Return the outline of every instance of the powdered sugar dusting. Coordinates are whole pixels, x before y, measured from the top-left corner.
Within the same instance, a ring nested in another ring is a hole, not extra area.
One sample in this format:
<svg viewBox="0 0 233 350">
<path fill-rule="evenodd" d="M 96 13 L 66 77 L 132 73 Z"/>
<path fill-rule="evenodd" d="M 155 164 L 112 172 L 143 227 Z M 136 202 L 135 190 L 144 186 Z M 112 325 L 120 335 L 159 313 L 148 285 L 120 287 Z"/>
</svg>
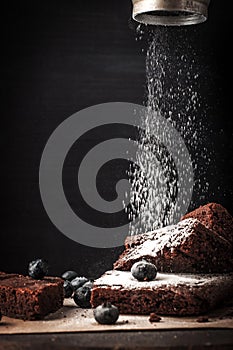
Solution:
<svg viewBox="0 0 233 350">
<path fill-rule="evenodd" d="M 101 277 L 94 282 L 94 287 L 99 286 L 109 286 L 113 289 L 125 288 L 130 289 L 134 289 L 149 288 L 154 289 L 159 287 L 172 286 L 183 286 L 187 287 L 202 286 L 211 282 L 216 281 L 220 281 L 221 275 L 196 275 L 174 274 L 168 274 L 158 273 L 156 279 L 152 281 L 145 281 L 139 282 L 132 276 L 131 272 L 127 271 L 121 271 L 111 270 L 113 271 L 108 271 Z"/>
<path fill-rule="evenodd" d="M 150 255 L 151 256 L 156 257 L 158 253 L 162 253 L 164 248 L 166 247 L 170 249 L 174 248 L 183 244 L 188 237 L 193 233 L 195 228 L 200 224 L 197 219 L 189 218 L 191 219 L 186 219 L 182 221 L 175 225 L 172 225 L 143 234 L 140 239 L 142 243 L 137 247 L 132 248 L 132 250 L 127 253 L 126 260 L 132 258 L 136 259 L 141 257 Z M 124 257 L 121 258 L 124 259 Z"/>
<path fill-rule="evenodd" d="M 177 187 L 179 189 L 179 181 L 186 172 L 184 168 L 178 179 L 173 167 L 171 157 L 167 154 L 162 153 L 162 149 L 156 145 L 151 137 L 159 122 L 158 115 L 167 119 L 182 137 L 192 157 L 193 169 L 195 177 L 194 196 L 200 200 L 204 200 L 209 186 L 206 177 L 208 166 L 211 161 L 210 149 L 206 148 L 207 125 L 205 121 L 205 109 L 204 100 L 200 94 L 200 76 L 201 70 L 195 50 L 187 39 L 187 35 L 182 30 L 176 29 L 177 35 L 174 42 L 174 28 L 160 28 L 148 29 L 140 24 L 137 29 L 138 40 L 142 40 L 144 36 L 148 38 L 146 61 L 146 101 L 147 115 L 142 117 L 141 126 L 144 132 L 139 143 L 137 155 L 137 162 L 141 171 L 135 174 L 130 196 L 131 202 L 135 204 L 129 214 L 131 236 L 159 228 L 176 222 L 172 215 L 176 206 Z M 190 204 L 184 193 L 183 200 L 188 201 L 187 206 Z M 159 155 L 160 163 L 157 160 L 155 155 Z M 165 139 L 168 131 L 164 130 Z"/>
</svg>

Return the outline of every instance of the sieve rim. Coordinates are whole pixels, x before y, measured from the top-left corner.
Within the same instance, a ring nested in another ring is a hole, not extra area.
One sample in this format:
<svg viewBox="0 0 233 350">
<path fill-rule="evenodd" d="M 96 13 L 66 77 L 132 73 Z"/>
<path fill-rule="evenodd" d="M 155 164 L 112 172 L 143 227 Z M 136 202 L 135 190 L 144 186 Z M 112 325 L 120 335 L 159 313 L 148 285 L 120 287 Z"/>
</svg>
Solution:
<svg viewBox="0 0 233 350">
<path fill-rule="evenodd" d="M 138 22 L 146 24 L 172 26 L 187 25 L 198 24 L 206 21 L 208 17 L 208 6 L 211 0 L 195 0 L 191 1 L 185 0 L 132 0 L 133 4 L 133 19 Z"/>
<path fill-rule="evenodd" d="M 134 20 L 140 23 L 142 23 L 152 25 L 173 26 L 189 25 L 198 24 L 205 22 L 207 20 L 207 16 L 202 14 L 196 13 L 192 13 L 189 11 L 185 11 L 189 14 L 187 15 L 168 16 L 164 15 L 165 16 L 159 15 L 152 15 L 148 12 L 137 14 L 133 16 Z M 183 9 L 182 12 L 184 12 Z"/>
</svg>

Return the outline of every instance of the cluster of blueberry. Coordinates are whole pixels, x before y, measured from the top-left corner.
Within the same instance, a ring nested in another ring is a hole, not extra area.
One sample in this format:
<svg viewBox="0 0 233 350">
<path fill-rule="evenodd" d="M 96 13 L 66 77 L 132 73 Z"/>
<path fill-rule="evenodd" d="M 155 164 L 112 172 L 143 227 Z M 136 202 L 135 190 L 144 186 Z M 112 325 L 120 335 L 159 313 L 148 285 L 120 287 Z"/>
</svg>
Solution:
<svg viewBox="0 0 233 350">
<path fill-rule="evenodd" d="M 78 306 L 82 308 L 91 308 L 90 300 L 91 294 L 91 289 L 93 285 L 93 281 L 89 280 L 85 277 L 78 277 L 78 274 L 74 271 L 66 271 L 61 276 L 64 280 L 64 292 L 65 298 L 73 297 L 73 299 Z M 97 322 L 101 324 L 114 324 L 117 320 L 119 316 L 119 312 L 117 307 L 108 302 L 98 306 L 98 307 L 93 310 L 94 317 Z"/>
<path fill-rule="evenodd" d="M 90 297 L 91 299 L 91 290 L 93 285 L 93 281 L 88 279 L 85 277 L 79 277 L 76 271 L 66 271 L 61 276 L 64 281 L 63 285 L 65 298 L 72 298 L 77 305 L 82 308 L 91 308 Z M 94 317 L 97 322 L 101 324 L 114 324 L 117 320 L 119 316 L 119 311 L 117 307 L 113 305 L 109 302 L 105 302 L 97 307 L 93 310 Z M 142 260 L 134 264 L 131 269 L 132 276 L 139 281 L 149 281 L 155 279 L 157 274 L 157 269 L 155 265 L 144 260 Z M 35 279 L 41 279 L 48 274 L 48 263 L 43 259 L 37 259 L 29 263 L 28 272 L 29 276 Z"/>
<path fill-rule="evenodd" d="M 74 271 L 66 271 L 61 276 L 64 280 L 64 285 L 63 283 L 64 290 L 64 294 L 65 298 L 68 298 L 73 297 L 73 299 L 78 306 L 82 308 L 91 308 L 90 300 L 91 294 L 91 290 L 93 283 L 93 281 L 89 280 L 85 277 L 78 277 L 78 274 Z"/>
<path fill-rule="evenodd" d="M 93 281 L 88 279 L 85 277 L 79 277 L 76 271 L 66 271 L 61 276 L 64 281 L 63 285 L 65 298 L 69 298 L 72 297 L 75 302 L 79 307 L 84 308 L 91 308 L 90 300 Z M 93 310 L 94 317 L 97 322 L 101 324 L 114 324 L 117 320 L 119 316 L 119 312 L 117 307 L 108 302 L 100 305 Z M 35 279 L 41 279 L 48 274 L 48 262 L 43 259 L 37 259 L 29 263 L 28 273 L 31 278 Z"/>
</svg>

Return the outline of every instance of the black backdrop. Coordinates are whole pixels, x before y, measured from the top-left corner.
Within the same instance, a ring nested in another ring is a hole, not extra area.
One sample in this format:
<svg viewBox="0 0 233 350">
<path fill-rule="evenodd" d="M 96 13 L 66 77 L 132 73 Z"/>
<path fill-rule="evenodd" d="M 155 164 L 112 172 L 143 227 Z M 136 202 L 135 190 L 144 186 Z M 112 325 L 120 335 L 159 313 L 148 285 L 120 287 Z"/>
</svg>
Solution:
<svg viewBox="0 0 233 350">
<path fill-rule="evenodd" d="M 2 49 L 1 80 L 2 100 L 1 105 L 2 109 L 2 205 L 6 210 L 2 218 L 1 239 L 0 270 L 25 273 L 29 261 L 36 256 L 43 256 L 49 260 L 51 274 L 59 274 L 64 270 L 72 268 L 85 275 L 96 276 L 112 266 L 112 262 L 116 259 L 122 248 L 98 249 L 83 246 L 68 239 L 51 223 L 43 207 L 40 197 L 38 181 L 39 165 L 43 149 L 50 135 L 59 124 L 69 116 L 81 109 L 100 103 L 120 101 L 142 104 L 145 97 L 145 54 L 141 52 L 141 44 L 135 41 L 135 24 L 130 20 L 131 8 L 130 0 L 94 0 L 32 1 L 23 0 L 16 2 L 9 2 L 2 11 L 1 18 L 3 39 L 1 43 Z M 217 0 L 212 0 L 209 19 L 207 23 L 186 31 L 197 47 L 207 67 L 205 84 L 202 91 L 209 105 L 206 117 L 212 131 L 211 135 L 206 135 L 206 143 L 212 143 L 214 156 L 208 174 L 210 188 L 206 200 L 220 202 L 233 213 L 232 192 L 232 156 L 233 146 L 231 110 L 231 78 L 232 58 L 230 53 L 231 37 L 231 13 Z M 195 198 L 198 205 L 202 202 Z"/>
</svg>

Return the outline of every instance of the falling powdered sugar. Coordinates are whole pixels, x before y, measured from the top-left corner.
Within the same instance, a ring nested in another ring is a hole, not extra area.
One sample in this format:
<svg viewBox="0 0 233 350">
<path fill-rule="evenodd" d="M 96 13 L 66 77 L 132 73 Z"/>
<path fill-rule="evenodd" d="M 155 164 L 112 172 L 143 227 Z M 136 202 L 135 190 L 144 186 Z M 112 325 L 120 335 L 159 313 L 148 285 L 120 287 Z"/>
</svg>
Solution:
<svg viewBox="0 0 233 350">
<path fill-rule="evenodd" d="M 199 67 L 194 50 L 184 39 L 183 31 L 177 31 L 176 41 L 171 28 L 157 27 L 148 33 L 148 46 L 146 58 L 146 115 L 141 116 L 140 135 L 136 157 L 136 161 L 140 169 L 131 169 L 132 186 L 130 196 L 132 207 L 129 214 L 130 226 L 130 236 L 146 232 L 175 223 L 173 215 L 176 204 L 177 189 L 179 181 L 172 157 L 153 135 L 158 126 L 159 120 L 158 115 L 166 118 L 182 137 L 191 155 L 195 177 L 195 193 L 204 196 L 208 189 L 208 184 L 205 177 L 206 170 L 210 161 L 207 151 L 204 145 L 205 139 L 204 135 L 206 128 L 203 122 L 204 109 L 199 94 Z M 164 129 L 162 139 L 170 138 L 168 132 Z M 201 165 L 196 159 L 201 158 L 205 160 Z M 139 31 L 142 40 L 142 31 L 141 26 Z M 185 213 L 180 212 L 180 217 Z M 185 167 L 182 172 L 185 173 Z M 182 173 L 178 175 L 182 177 Z"/>
</svg>

